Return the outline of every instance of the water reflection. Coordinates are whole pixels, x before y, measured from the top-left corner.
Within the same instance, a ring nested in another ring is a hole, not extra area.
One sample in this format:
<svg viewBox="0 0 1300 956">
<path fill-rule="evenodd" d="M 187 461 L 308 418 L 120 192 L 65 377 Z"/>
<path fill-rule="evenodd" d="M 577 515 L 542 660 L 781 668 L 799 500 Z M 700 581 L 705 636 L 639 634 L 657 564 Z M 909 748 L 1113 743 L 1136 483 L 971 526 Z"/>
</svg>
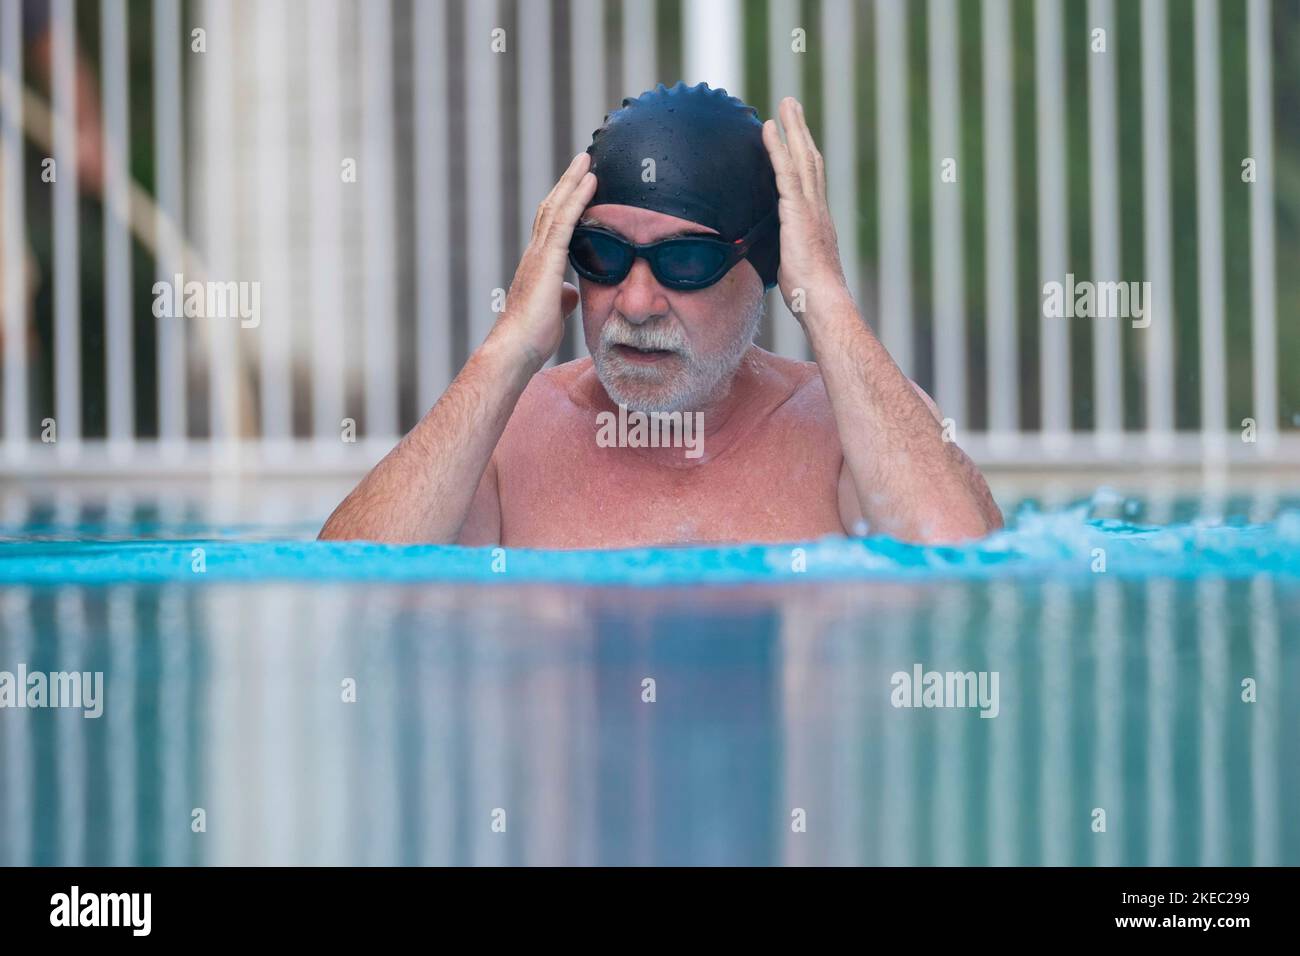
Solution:
<svg viewBox="0 0 1300 956">
<path fill-rule="evenodd" d="M 79 710 L 0 709 L 0 864 L 1018 864 L 1300 864 L 1298 824 L 1279 815 L 1298 798 L 1296 720 L 1300 583 L 1285 579 L 1126 582 L 1099 576 L 1095 584 L 972 582 L 657 591 L 349 585 L 12 588 L 0 592 L 0 670 L 104 671 L 105 715 L 85 720 Z M 999 716 L 983 720 L 974 708 L 893 707 L 890 676 L 918 665 L 937 672 L 999 672 Z M 1243 703 L 1243 679 L 1255 680 L 1258 702 Z"/>
</svg>

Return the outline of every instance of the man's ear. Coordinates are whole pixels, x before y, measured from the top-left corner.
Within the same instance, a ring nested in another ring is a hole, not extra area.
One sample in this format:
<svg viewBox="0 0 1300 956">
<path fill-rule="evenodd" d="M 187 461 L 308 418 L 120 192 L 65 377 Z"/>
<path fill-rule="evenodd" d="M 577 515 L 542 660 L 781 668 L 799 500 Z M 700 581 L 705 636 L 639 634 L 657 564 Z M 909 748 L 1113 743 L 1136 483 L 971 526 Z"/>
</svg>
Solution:
<svg viewBox="0 0 1300 956">
<path fill-rule="evenodd" d="M 747 270 L 746 278 L 743 280 L 746 285 L 750 285 L 757 290 L 757 294 L 761 301 L 765 295 L 766 291 L 762 280 L 755 266 L 747 259 L 741 259 L 739 263 L 733 267 L 733 272 L 741 269 Z"/>
<path fill-rule="evenodd" d="M 580 298 L 578 289 L 572 284 L 566 281 L 562 283 L 561 304 L 561 316 L 566 318 L 577 308 Z"/>
</svg>

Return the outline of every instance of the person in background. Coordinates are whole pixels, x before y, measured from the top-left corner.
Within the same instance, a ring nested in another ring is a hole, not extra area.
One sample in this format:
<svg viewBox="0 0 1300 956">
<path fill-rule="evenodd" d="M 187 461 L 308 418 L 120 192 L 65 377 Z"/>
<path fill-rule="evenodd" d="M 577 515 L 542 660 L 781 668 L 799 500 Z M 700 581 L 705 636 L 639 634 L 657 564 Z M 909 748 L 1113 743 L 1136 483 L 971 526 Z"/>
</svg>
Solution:
<svg viewBox="0 0 1300 956">
<path fill-rule="evenodd" d="M 88 200 L 82 211 L 79 243 L 82 249 L 80 260 L 83 283 L 83 340 L 97 342 L 102 334 L 97 296 L 102 266 L 102 219 L 98 211 L 104 191 L 104 131 L 95 68 L 79 42 L 74 41 L 75 116 L 77 135 L 77 183 L 82 196 Z M 50 401 L 50 293 L 44 278 L 48 275 L 52 241 L 49 219 L 50 185 L 41 179 L 41 161 L 46 157 L 27 140 L 28 152 L 23 166 L 27 196 L 25 213 L 26 308 L 23 318 L 34 401 L 30 404 L 33 422 L 47 414 Z M 22 0 L 23 59 L 35 89 L 49 97 L 53 80 L 54 50 L 54 18 L 48 0 Z M 4 313 L 6 280 L 3 250 L 4 234 L 0 228 L 0 358 L 6 350 Z M 4 180 L 10 175 L 0 154 L 0 218 L 4 213 Z M 102 371 L 91 369 L 90 393 Z M 101 409 L 92 408 L 91 421 L 101 418 Z"/>
</svg>

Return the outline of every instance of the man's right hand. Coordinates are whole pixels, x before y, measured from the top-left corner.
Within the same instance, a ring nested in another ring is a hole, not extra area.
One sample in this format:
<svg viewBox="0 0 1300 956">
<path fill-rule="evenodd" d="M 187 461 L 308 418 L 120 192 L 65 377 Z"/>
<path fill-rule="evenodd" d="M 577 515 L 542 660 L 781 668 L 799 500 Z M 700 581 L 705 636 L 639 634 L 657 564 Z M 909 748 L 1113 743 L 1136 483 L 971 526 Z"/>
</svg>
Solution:
<svg viewBox="0 0 1300 956">
<path fill-rule="evenodd" d="M 564 336 L 564 320 L 578 306 L 578 290 L 564 279 L 568 261 L 568 247 L 576 224 L 595 193 L 597 178 L 589 171 L 590 155 L 584 151 L 576 156 L 555 186 L 538 207 L 529 244 L 525 250 L 510 286 L 503 311 L 489 338 L 505 338 L 536 371 L 556 352 Z"/>
<path fill-rule="evenodd" d="M 577 221 L 595 193 L 596 178 L 588 170 L 591 158 L 585 152 L 577 156 L 538 209 L 530 240 L 513 279 L 503 311 L 488 336 L 428 413 L 338 506 L 321 531 L 321 539 L 451 543 L 457 541 L 470 516 L 480 484 L 488 488 L 484 507 L 496 512 L 478 515 L 477 534 L 499 535 L 500 510 L 495 473 L 488 471 L 493 453 L 520 396 L 531 377 L 557 349 L 564 335 L 564 318 L 578 306 L 578 291 L 564 281 L 569 243 Z"/>
</svg>

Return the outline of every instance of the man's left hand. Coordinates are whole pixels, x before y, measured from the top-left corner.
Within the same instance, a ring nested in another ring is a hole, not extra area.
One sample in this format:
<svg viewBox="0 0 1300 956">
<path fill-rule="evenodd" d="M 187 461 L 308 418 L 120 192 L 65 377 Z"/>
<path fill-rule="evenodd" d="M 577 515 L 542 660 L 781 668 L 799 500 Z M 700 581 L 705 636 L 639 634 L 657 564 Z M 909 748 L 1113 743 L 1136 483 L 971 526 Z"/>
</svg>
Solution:
<svg viewBox="0 0 1300 956">
<path fill-rule="evenodd" d="M 821 306 L 851 301 L 840 259 L 836 232 L 828 204 L 824 161 L 813 140 L 801 104 L 791 96 L 780 102 L 779 111 L 787 141 L 782 141 L 776 122 L 770 119 L 764 123 L 763 138 L 773 164 L 779 196 L 778 206 L 781 232 L 778 283 L 786 304 L 805 327 L 810 314 L 822 311 Z"/>
</svg>

